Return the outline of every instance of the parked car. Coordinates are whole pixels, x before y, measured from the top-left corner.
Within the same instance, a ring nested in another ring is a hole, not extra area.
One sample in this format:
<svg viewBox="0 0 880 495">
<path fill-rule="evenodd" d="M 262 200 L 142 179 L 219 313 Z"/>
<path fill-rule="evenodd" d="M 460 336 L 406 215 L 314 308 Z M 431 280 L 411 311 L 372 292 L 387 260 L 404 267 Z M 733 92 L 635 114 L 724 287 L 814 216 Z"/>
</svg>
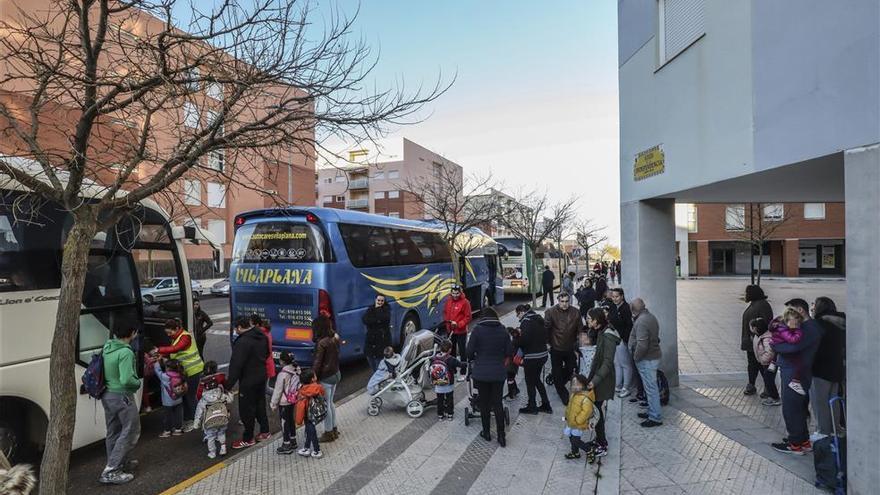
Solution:
<svg viewBox="0 0 880 495">
<path fill-rule="evenodd" d="M 170 301 L 179 299 L 180 295 L 179 283 L 177 277 L 156 277 L 144 281 L 141 285 L 141 296 L 144 303 L 149 305 L 165 301 Z M 193 294 L 197 295 L 201 294 L 203 289 L 201 285 L 198 281 L 192 280 L 191 285 Z"/>
<path fill-rule="evenodd" d="M 230 292 L 230 286 L 229 279 L 227 278 L 213 284 L 210 291 L 212 295 L 219 296 L 229 296 Z"/>
</svg>

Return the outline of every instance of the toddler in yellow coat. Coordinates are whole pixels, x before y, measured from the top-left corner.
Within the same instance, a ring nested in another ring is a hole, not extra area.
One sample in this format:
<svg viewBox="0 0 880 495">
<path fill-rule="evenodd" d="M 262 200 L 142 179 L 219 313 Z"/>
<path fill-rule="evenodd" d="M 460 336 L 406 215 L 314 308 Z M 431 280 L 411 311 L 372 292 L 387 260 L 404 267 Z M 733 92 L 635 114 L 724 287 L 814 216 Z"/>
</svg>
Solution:
<svg viewBox="0 0 880 495">
<path fill-rule="evenodd" d="M 588 379 L 579 373 L 573 378 L 571 386 L 571 395 L 565 413 L 566 426 L 563 433 L 569 438 L 571 446 L 571 452 L 565 455 L 565 459 L 577 459 L 581 457 L 580 450 L 590 451 L 591 446 L 582 439 L 583 434 L 590 429 L 590 420 L 593 414 L 595 395 L 592 390 L 587 390 Z"/>
</svg>

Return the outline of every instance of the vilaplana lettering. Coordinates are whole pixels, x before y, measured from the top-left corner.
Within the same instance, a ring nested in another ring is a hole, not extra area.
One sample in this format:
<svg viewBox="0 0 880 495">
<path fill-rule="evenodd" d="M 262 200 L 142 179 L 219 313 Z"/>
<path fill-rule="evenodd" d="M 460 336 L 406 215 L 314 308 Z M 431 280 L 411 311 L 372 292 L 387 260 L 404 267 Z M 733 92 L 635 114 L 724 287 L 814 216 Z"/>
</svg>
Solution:
<svg viewBox="0 0 880 495">
<path fill-rule="evenodd" d="M 312 269 L 277 269 L 265 268 L 267 269 L 237 268 L 235 274 L 235 282 L 238 283 L 268 285 L 311 285 L 312 281 Z"/>
</svg>

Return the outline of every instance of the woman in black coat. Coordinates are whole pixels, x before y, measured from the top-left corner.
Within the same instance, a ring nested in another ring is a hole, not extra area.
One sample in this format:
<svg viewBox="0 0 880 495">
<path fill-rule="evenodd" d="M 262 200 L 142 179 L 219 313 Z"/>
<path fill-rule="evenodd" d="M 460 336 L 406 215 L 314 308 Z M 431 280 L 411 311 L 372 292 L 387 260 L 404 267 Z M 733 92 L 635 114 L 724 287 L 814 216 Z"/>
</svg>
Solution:
<svg viewBox="0 0 880 495">
<path fill-rule="evenodd" d="M 386 347 L 391 345 L 390 322 L 390 308 L 387 306 L 385 296 L 380 294 L 376 296 L 374 305 L 368 308 L 364 314 L 362 320 L 366 328 L 364 353 L 373 372 L 375 372 L 383 357 L 383 352 Z"/>
<path fill-rule="evenodd" d="M 497 313 L 491 308 L 486 307 L 480 314 L 481 318 L 471 333 L 467 343 L 466 353 L 470 364 L 470 373 L 479 394 L 479 406 L 481 414 L 482 428 L 481 437 L 491 442 L 490 425 L 490 416 L 494 412 L 496 421 L 497 441 L 502 448 L 506 446 L 504 415 L 502 399 L 503 388 L 507 377 L 506 368 L 507 361 L 512 357 L 513 347 L 506 327 L 499 321 Z"/>
<path fill-rule="evenodd" d="M 516 345 L 523 354 L 523 367 L 528 400 L 526 407 L 520 408 L 519 412 L 523 414 L 553 413 L 541 374 L 549 356 L 547 331 L 545 329 L 543 317 L 534 312 L 529 304 L 522 304 L 516 307 L 516 314 L 520 321 L 520 329 L 521 335 Z M 536 394 L 540 394 L 541 402 L 540 407 L 536 403 Z"/>
<path fill-rule="evenodd" d="M 834 302 L 829 297 L 820 297 L 815 300 L 814 307 L 814 317 L 820 324 L 823 330 L 822 336 L 813 362 L 812 371 L 813 377 L 809 395 L 818 432 L 825 435 L 831 435 L 834 431 L 829 400 L 832 396 L 845 395 L 842 390 L 845 379 L 846 315 L 838 311 Z M 834 418 L 839 429 L 842 412 L 839 407 L 840 403 L 836 401 Z"/>
<path fill-rule="evenodd" d="M 773 313 L 772 308 L 768 302 L 766 296 L 760 286 L 754 285 L 747 285 L 745 292 L 745 301 L 749 304 L 743 313 L 742 317 L 741 340 L 741 350 L 745 351 L 747 355 L 748 369 L 748 383 L 743 392 L 744 395 L 754 395 L 756 391 L 755 383 L 758 375 L 761 371 L 761 366 L 754 354 L 751 331 L 748 323 L 755 318 L 764 318 L 765 321 L 770 322 L 773 318 Z"/>
</svg>

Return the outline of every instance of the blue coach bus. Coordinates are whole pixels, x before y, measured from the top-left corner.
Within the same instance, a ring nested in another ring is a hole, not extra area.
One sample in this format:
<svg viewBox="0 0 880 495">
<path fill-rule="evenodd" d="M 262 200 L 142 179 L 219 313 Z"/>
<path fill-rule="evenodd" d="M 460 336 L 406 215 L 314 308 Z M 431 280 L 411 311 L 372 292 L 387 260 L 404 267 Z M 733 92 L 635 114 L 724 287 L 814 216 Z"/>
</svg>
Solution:
<svg viewBox="0 0 880 495">
<path fill-rule="evenodd" d="M 406 336 L 421 328 L 430 328 L 442 320 L 443 302 L 455 280 L 456 269 L 465 277 L 464 291 L 475 311 L 487 303 L 496 304 L 504 301 L 497 242 L 475 228 L 463 237 L 472 249 L 467 257 L 456 260 L 452 249 L 442 238 L 440 228 L 429 223 L 336 209 L 302 208 L 257 210 L 243 213 L 235 217 L 235 236 L 230 274 L 230 305 L 233 319 L 255 313 L 269 321 L 276 355 L 283 350 L 291 351 L 300 363 L 311 364 L 313 351 L 311 320 L 320 314 L 331 317 L 344 343 L 341 348 L 341 360 L 351 360 L 363 356 L 365 330 L 360 318 L 378 294 L 384 294 L 391 310 L 392 338 L 395 345 L 401 345 Z"/>
</svg>

